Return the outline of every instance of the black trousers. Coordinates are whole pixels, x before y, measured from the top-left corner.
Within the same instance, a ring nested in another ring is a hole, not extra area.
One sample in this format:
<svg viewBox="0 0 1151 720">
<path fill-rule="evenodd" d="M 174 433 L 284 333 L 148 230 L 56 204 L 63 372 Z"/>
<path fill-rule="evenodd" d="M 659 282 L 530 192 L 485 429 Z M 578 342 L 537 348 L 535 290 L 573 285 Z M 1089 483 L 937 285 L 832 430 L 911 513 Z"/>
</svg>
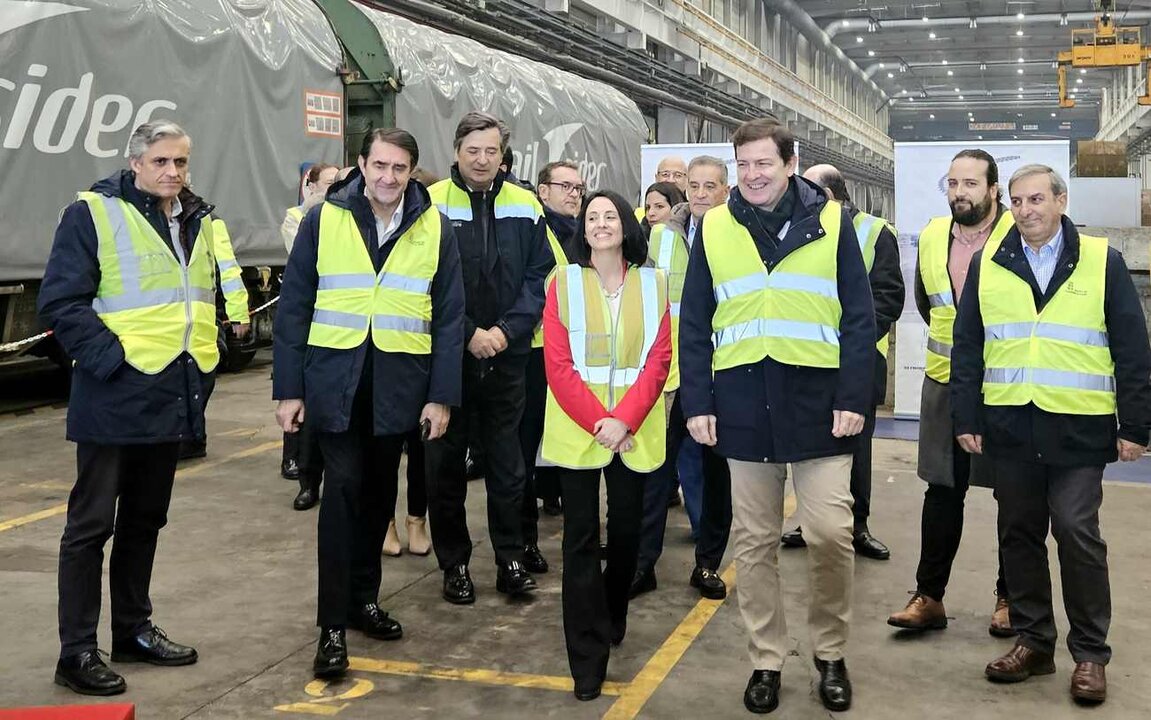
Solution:
<svg viewBox="0 0 1151 720">
<path fill-rule="evenodd" d="M 1107 664 L 1112 654 L 1107 639 L 1111 616 L 1111 601 L 1106 544 L 1100 534 L 1099 513 L 1103 496 L 1102 486 L 1103 466 L 1063 467 L 993 458 L 998 493 L 1000 546 L 1011 593 L 1010 615 L 1013 628 L 1019 633 L 1019 643 L 1045 654 L 1053 653 L 1057 636 L 1052 605 L 1052 594 L 1046 542 L 1049 525 L 1057 544 L 1064 606 L 1070 623 L 1067 644 L 1074 661 Z"/>
<path fill-rule="evenodd" d="M 525 477 L 521 517 L 521 523 L 524 543 L 528 545 L 538 544 L 538 527 L 539 511 L 537 499 L 541 498 L 554 500 L 559 497 L 559 468 L 535 466 L 539 446 L 543 436 L 547 389 L 545 368 L 542 348 L 533 348 L 527 362 L 525 374 L 525 403 L 519 434 L 525 469 Z"/>
<path fill-rule="evenodd" d="M 853 455 L 850 477 L 850 491 L 853 498 L 854 534 L 868 530 L 872 484 L 872 444 L 876 422 L 876 408 L 872 407 L 866 416 L 864 426 L 859 438 L 859 443 Z"/>
<path fill-rule="evenodd" d="M 604 679 L 612 638 L 622 638 L 626 628 L 629 588 L 636 566 L 646 474 L 638 473 L 626 467 L 617 454 L 602 471 L 607 487 L 607 563 L 601 571 L 599 507 L 601 470 L 560 470 L 560 476 L 565 506 L 563 537 L 562 611 L 568 659 L 573 679 Z"/>
<path fill-rule="evenodd" d="M 499 356 L 493 360 L 478 361 L 469 354 L 465 356 L 463 378 L 463 406 L 453 413 L 445 435 L 427 444 L 427 461 L 429 513 L 433 546 L 441 569 L 469 563 L 472 549 L 466 514 L 467 481 L 465 475 L 465 456 L 470 436 L 482 446 L 486 464 L 487 511 L 489 532 L 497 563 L 523 560 L 523 541 L 521 518 L 524 487 L 524 462 L 519 439 L 519 429 L 525 402 L 525 356 Z"/>
<path fill-rule="evenodd" d="M 323 476 L 324 466 L 323 457 L 318 445 L 318 435 L 309 423 L 305 422 L 300 424 L 298 431 L 294 433 L 283 433 L 282 463 L 290 459 L 297 461 L 302 478 L 311 478 L 318 488 Z"/>
<path fill-rule="evenodd" d="M 142 445 L 101 445 L 81 442 L 77 446 L 77 479 L 69 497 L 66 523 L 60 546 L 58 578 L 58 614 L 61 658 L 96 649 L 102 592 L 102 570 L 105 543 L 114 535 L 109 566 L 112 640 L 128 639 L 149 629 L 152 611 L 149 590 L 159 530 L 166 525 L 180 443 Z"/>
<path fill-rule="evenodd" d="M 943 600 L 955 556 L 958 550 L 962 535 L 965 497 L 968 490 L 971 467 L 971 456 L 953 440 L 953 487 L 929 484 L 925 494 L 921 517 L 921 541 L 920 558 L 916 575 L 917 591 L 938 601 Z M 1009 597 L 1004 574 L 1003 552 L 1001 546 L 998 552 L 996 594 L 1002 597 Z"/>
<path fill-rule="evenodd" d="M 408 459 L 406 472 L 407 486 L 407 514 L 412 517 L 425 517 L 427 513 L 426 452 L 419 427 L 405 437 L 405 447 Z"/>
<path fill-rule="evenodd" d="M 653 570 L 662 552 L 666 530 L 668 498 L 675 490 L 677 481 L 676 466 L 679 450 L 687 433 L 679 395 L 677 392 L 670 411 L 666 439 L 666 458 L 664 464 L 653 472 L 645 488 L 643 517 L 638 566 L 643 571 Z M 716 571 L 727 548 L 732 521 L 730 473 L 726 459 L 716 454 L 711 447 L 701 445 L 703 461 L 703 481 L 700 523 L 695 555 L 697 565 Z"/>
<path fill-rule="evenodd" d="M 398 471 L 405 435 L 373 436 L 372 396 L 369 370 L 361 382 L 354 399 L 348 431 L 340 433 L 317 433 L 324 460 L 326 480 L 318 517 L 318 601 L 317 624 L 321 627 L 346 626 L 349 610 L 378 601 L 381 578 L 381 554 L 389 517 L 394 515 L 398 484 Z"/>
</svg>

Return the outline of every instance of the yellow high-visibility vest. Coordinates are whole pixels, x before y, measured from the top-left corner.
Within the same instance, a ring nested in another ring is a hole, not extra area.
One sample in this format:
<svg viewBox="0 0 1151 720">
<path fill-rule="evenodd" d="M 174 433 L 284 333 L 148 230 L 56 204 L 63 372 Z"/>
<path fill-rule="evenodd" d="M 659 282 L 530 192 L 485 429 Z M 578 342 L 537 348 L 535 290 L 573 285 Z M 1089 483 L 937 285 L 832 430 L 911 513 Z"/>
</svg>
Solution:
<svg viewBox="0 0 1151 720">
<path fill-rule="evenodd" d="M 93 306 L 100 319 L 119 338 L 128 364 L 145 374 L 158 374 L 183 352 L 188 352 L 202 371 L 210 372 L 218 363 L 215 293 L 215 267 L 211 223 L 203 219 L 189 258 L 180 242 L 170 245 L 130 202 L 92 192 L 80 192 L 77 197 L 88 206 L 97 233 L 100 280 Z"/>
<path fill-rule="evenodd" d="M 1072 274 L 1041 310 L 1037 311 L 1030 284 L 993 260 L 994 253 L 985 250 L 981 259 L 978 294 L 984 329 L 984 402 L 989 405 L 1018 406 L 1033 403 L 1047 412 L 1080 415 L 1113 415 L 1116 411 L 1114 364 L 1109 348 L 1104 309 L 1106 262 L 1109 242 L 1104 238 L 1081 235 L 1079 259 Z"/>
<path fill-rule="evenodd" d="M 661 223 L 652 227 L 649 239 L 649 249 L 648 256 L 655 266 L 667 273 L 671 319 L 672 359 L 665 391 L 675 391 L 680 385 L 680 376 L 678 364 L 678 345 L 681 301 L 689 255 L 689 250 L 686 240 L 682 234 Z"/>
<path fill-rule="evenodd" d="M 227 317 L 232 323 L 245 324 L 249 322 L 249 297 L 242 279 L 242 270 L 237 261 L 227 228 L 223 220 L 215 217 L 212 221 L 212 234 L 216 261 L 219 272 L 221 290 L 225 299 L 225 309 Z"/>
<path fill-rule="evenodd" d="M 919 235 L 918 260 L 919 273 L 930 304 L 929 323 L 925 371 L 927 376 L 941 383 L 948 384 L 950 377 L 950 359 L 953 342 L 953 331 L 956 309 L 951 279 L 948 269 L 949 246 L 952 221 L 952 216 L 941 216 L 932 219 Z M 984 256 L 992 255 L 1014 224 L 1012 213 L 1004 211 L 983 248 Z"/>
<path fill-rule="evenodd" d="M 839 368 L 839 326 L 842 310 L 838 296 L 837 257 L 843 206 L 828 200 L 818 219 L 825 234 L 790 253 L 769 274 L 747 229 L 735 220 L 726 204 L 708 210 L 703 219 L 704 249 L 711 272 L 717 306 L 712 319 L 714 338 L 713 371 L 760 362 L 766 355 L 781 363 L 812 367 Z"/>
<path fill-rule="evenodd" d="M 426 355 L 432 351 L 431 325 L 432 313 L 431 288 L 440 257 L 441 215 L 434 206 L 428 207 L 401 236 L 390 241 L 395 243 L 378 275 L 363 237 L 350 210 L 325 202 L 321 208 L 317 268 L 319 279 L 314 312 L 308 340 L 309 345 L 338 349 L 352 349 L 363 343 L 370 329 L 374 345 L 381 351 Z"/>
<path fill-rule="evenodd" d="M 614 319 L 595 270 L 577 265 L 568 265 L 557 271 L 554 279 L 560 318 L 569 334 L 574 367 L 588 387 L 610 413 L 636 381 L 654 344 L 667 300 L 666 278 L 662 271 L 651 268 L 628 268 L 623 284 L 618 319 Z M 603 468 L 611 462 L 613 453 L 596 442 L 595 438 L 565 414 L 549 387 L 547 399 L 541 454 L 544 459 L 558 466 L 576 469 Z M 620 454 L 622 462 L 636 472 L 651 472 L 663 464 L 666 453 L 666 423 L 664 401 L 661 394 L 634 436 L 632 451 Z"/>
<path fill-rule="evenodd" d="M 853 224 L 863 257 L 866 270 L 869 275 L 875 263 L 876 247 L 879 236 L 885 228 L 895 232 L 888 222 L 882 218 L 859 211 L 853 219 Z M 877 340 L 876 347 L 880 354 L 886 359 L 889 351 L 889 332 Z"/>
<path fill-rule="evenodd" d="M 546 294 L 546 288 L 550 285 L 552 275 L 562 267 L 567 265 L 568 261 L 562 246 L 549 225 L 546 229 L 547 238 L 549 246 L 553 254 L 555 262 L 555 267 L 545 283 L 545 296 Z M 541 320 L 537 325 L 533 335 L 531 344 L 532 348 L 543 348 L 543 340 L 542 317 Z"/>
</svg>

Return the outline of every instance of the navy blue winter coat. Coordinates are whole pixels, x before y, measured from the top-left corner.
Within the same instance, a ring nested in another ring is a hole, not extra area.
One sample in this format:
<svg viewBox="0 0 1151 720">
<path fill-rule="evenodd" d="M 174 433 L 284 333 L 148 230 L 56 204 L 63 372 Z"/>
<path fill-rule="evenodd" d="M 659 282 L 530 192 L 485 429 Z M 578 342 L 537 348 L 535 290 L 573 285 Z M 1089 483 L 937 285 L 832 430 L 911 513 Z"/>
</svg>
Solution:
<svg viewBox="0 0 1151 720">
<path fill-rule="evenodd" d="M 697 228 L 686 275 L 681 308 L 680 340 L 681 400 L 685 417 L 712 415 L 717 416 L 717 453 L 726 458 L 748 461 L 782 463 L 853 453 L 858 438 L 836 438 L 831 435 L 834 409 L 866 414 L 872 406 L 876 330 L 871 292 L 859 245 L 850 219 L 844 210 L 839 234 L 837 287 L 842 309 L 840 325 L 840 368 L 830 369 L 784 365 L 768 357 L 757 363 L 712 372 L 712 319 L 717 305 L 704 248 L 702 224 Z M 818 218 L 828 199 L 823 190 L 798 176 L 792 179 L 789 192 L 796 193 L 790 228 L 781 244 L 764 235 L 768 232 L 752 215 L 753 209 L 735 189 L 727 203 L 735 219 L 747 228 L 759 246 L 769 272 L 788 254 L 825 235 Z"/>
<path fill-rule="evenodd" d="M 401 434 L 416 428 L 423 406 L 431 402 L 459 407 L 462 393 L 464 294 L 459 255 L 451 224 L 442 214 L 439 265 L 432 283 L 432 355 L 420 355 L 379 351 L 369 337 L 357 349 L 345 350 L 308 346 L 307 341 L 313 313 L 318 282 L 317 263 L 321 204 L 311 209 L 301 223 L 286 267 L 274 329 L 274 399 L 304 399 L 306 421 L 319 432 L 344 432 L 348 428 L 353 400 L 367 359 L 371 362 L 375 435 Z M 424 186 L 412 180 L 406 187 L 401 225 L 384 246 L 379 248 L 375 217 L 364 192 L 363 180 L 358 170 L 328 191 L 327 201 L 352 212 L 378 272 L 397 241 L 432 204 Z"/>
<path fill-rule="evenodd" d="M 38 310 L 42 323 L 49 328 L 74 363 L 67 420 L 67 438 L 71 441 L 112 445 L 173 442 L 204 437 L 204 404 L 214 382 L 214 373 L 202 373 L 189 355 L 183 354 L 155 376 L 142 373 L 124 362 L 124 350 L 118 338 L 99 318 L 92 306 L 100 280 L 96 231 L 87 204 L 78 200 L 65 208 L 57 229 L 38 298 Z M 136 189 L 134 172 L 124 170 L 93 185 L 91 191 L 125 199 L 137 208 L 165 240 L 171 240 L 167 222 L 158 208 L 158 198 Z M 182 214 L 181 237 L 186 248 L 194 247 L 201 222 L 214 208 L 186 189 L 180 195 Z M 185 333 L 182 323 L 173 327 L 173 332 Z"/>
</svg>

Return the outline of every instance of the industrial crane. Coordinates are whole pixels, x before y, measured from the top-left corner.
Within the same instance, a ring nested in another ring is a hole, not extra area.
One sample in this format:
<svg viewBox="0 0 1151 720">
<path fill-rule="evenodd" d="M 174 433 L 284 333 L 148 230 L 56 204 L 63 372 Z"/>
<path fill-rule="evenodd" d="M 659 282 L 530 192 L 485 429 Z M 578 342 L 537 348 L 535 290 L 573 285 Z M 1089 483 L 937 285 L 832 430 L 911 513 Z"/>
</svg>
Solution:
<svg viewBox="0 0 1151 720">
<path fill-rule="evenodd" d="M 1068 66 L 1080 68 L 1097 68 L 1137 66 L 1151 60 L 1151 47 L 1142 46 L 1140 27 L 1115 27 L 1112 17 L 1114 6 L 1113 0 L 1095 0 L 1095 28 L 1072 30 L 1072 50 L 1059 52 L 1057 58 L 1059 94 L 1059 106 L 1065 108 L 1075 107 L 1075 101 L 1067 96 L 1066 72 Z M 1137 99 L 1140 105 L 1151 105 L 1151 72 L 1147 72 L 1147 91 Z"/>
</svg>

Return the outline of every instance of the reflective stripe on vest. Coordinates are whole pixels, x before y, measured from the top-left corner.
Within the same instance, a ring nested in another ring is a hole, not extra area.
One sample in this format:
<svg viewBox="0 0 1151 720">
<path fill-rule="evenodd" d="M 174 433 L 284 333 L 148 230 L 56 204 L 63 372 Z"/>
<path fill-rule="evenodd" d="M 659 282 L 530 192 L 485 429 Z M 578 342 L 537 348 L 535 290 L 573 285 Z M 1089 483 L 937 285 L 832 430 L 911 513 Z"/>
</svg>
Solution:
<svg viewBox="0 0 1151 720">
<path fill-rule="evenodd" d="M 768 355 L 780 363 L 813 367 L 835 368 L 839 366 L 839 323 L 842 311 L 837 291 L 837 255 L 843 208 L 838 202 L 828 201 L 818 218 L 823 234 L 787 254 L 769 275 L 749 232 L 735 220 L 726 204 L 709 210 L 704 217 L 704 249 L 711 272 L 717 305 L 712 321 L 714 347 L 713 367 L 715 371 L 758 362 Z"/>
<path fill-rule="evenodd" d="M 656 338 L 667 301 L 666 277 L 660 269 L 629 267 L 621 292 L 618 318 L 614 317 L 594 269 L 568 265 L 555 273 L 556 293 L 560 319 L 567 331 L 574 369 L 589 389 L 610 412 L 637 381 Z M 594 437 L 567 416 L 549 388 L 541 453 L 544 459 L 562 467 L 586 469 L 605 467 L 614 455 L 598 444 Z M 635 435 L 633 451 L 621 454 L 623 463 L 636 472 L 651 472 L 664 463 L 666 422 L 662 392 Z"/>
<path fill-rule="evenodd" d="M 978 294 L 984 326 L 984 366 L 983 391 L 985 404 L 1018 406 L 1033 403 L 1047 412 L 1077 415 L 1112 415 L 1116 412 L 1114 366 L 1109 347 L 1104 310 L 1107 239 L 1081 235 L 1079 259 L 1070 276 L 1055 292 L 1041 312 L 1037 312 L 1030 284 L 997 262 L 985 249 L 981 262 Z"/>
<path fill-rule="evenodd" d="M 545 280 L 545 298 L 551 277 L 557 269 L 567 265 L 568 261 L 562 246 L 550 226 L 546 226 L 546 232 L 547 240 L 555 262 L 555 267 L 549 275 L 549 278 Z M 533 334 L 531 348 L 543 348 L 543 339 L 542 316 L 540 321 L 537 325 Z"/>
<path fill-rule="evenodd" d="M 869 275 L 874 266 L 877 242 L 884 228 L 890 227 L 886 220 L 859 210 L 853 220 L 853 224 L 863 257 L 866 269 Z M 889 334 L 885 334 L 877 340 L 876 346 L 878 351 L 884 358 L 888 358 L 889 344 Z"/>
<path fill-rule="evenodd" d="M 317 266 L 318 278 L 316 301 L 308 341 L 309 345 L 339 349 L 352 349 L 363 343 L 370 330 L 374 346 L 382 351 L 424 355 L 430 354 L 432 349 L 431 328 L 432 310 L 431 287 L 439 262 L 441 229 L 440 212 L 433 206 L 426 209 L 403 234 L 388 241 L 394 244 L 379 274 L 375 273 L 372 259 L 352 212 L 325 201 L 321 209 Z"/>
<path fill-rule="evenodd" d="M 216 262 L 220 273 L 220 287 L 225 299 L 225 311 L 230 322 L 243 324 L 249 322 L 249 300 L 247 291 L 242 279 L 242 269 L 236 260 L 229 233 L 224 222 L 216 217 L 212 221 L 213 239 Z"/>
<path fill-rule="evenodd" d="M 686 240 L 682 235 L 664 224 L 658 224 L 652 227 L 649 238 L 649 259 L 667 274 L 671 319 L 672 360 L 667 381 L 664 390 L 668 392 L 678 389 L 680 385 L 680 377 L 678 361 L 679 349 L 680 310 L 689 252 Z"/>
<path fill-rule="evenodd" d="M 91 192 L 81 192 L 77 197 L 88 206 L 97 235 L 100 282 L 92 306 L 102 321 L 117 337 L 123 347 L 126 362 L 145 374 L 158 374 L 183 352 L 189 353 L 203 372 L 215 369 L 219 359 L 216 343 L 215 270 L 211 222 L 204 218 L 190 256 L 186 257 L 182 242 L 169 244 L 134 206 L 125 201 Z"/>
<path fill-rule="evenodd" d="M 925 371 L 928 377 L 945 384 L 950 381 L 950 360 L 956 310 L 951 278 L 948 269 L 949 250 L 952 221 L 952 216 L 941 216 L 932 219 L 920 234 L 918 245 L 918 266 L 921 279 L 930 304 L 928 336 Z M 1004 211 L 984 246 L 984 256 L 992 254 L 1015 223 L 1010 212 Z"/>
<path fill-rule="evenodd" d="M 493 214 L 496 220 L 521 218 L 535 223 L 543 214 L 542 207 L 536 197 L 529 191 L 513 183 L 503 182 L 494 202 Z M 449 220 L 465 222 L 474 221 L 470 195 L 449 178 L 433 184 L 428 190 L 433 203 Z"/>
</svg>

